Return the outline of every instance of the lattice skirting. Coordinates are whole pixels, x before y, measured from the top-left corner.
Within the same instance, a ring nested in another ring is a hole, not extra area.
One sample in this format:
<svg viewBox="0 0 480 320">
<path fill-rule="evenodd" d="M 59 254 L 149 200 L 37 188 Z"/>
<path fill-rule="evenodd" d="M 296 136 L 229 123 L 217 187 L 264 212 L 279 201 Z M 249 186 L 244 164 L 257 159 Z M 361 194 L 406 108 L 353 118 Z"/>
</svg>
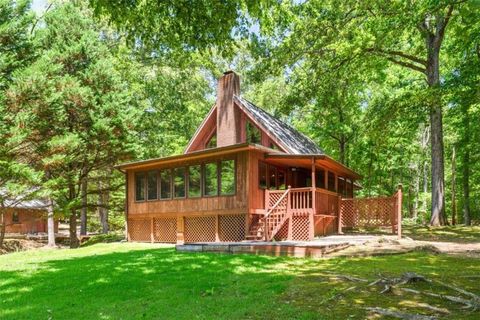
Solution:
<svg viewBox="0 0 480 320">
<path fill-rule="evenodd" d="M 215 229 L 216 220 L 215 216 L 206 216 L 204 217 L 184 217 L 184 232 L 185 242 L 215 242 Z"/>
<path fill-rule="evenodd" d="M 288 236 L 288 228 L 289 224 L 287 219 L 278 232 L 274 237 L 275 240 L 278 241 L 287 240 Z"/>
<path fill-rule="evenodd" d="M 245 227 L 246 227 L 246 214 L 241 214 L 237 215 L 219 215 L 217 219 L 216 216 L 184 217 L 184 234 L 185 242 L 216 242 L 217 220 L 218 221 L 218 240 L 222 242 L 235 242 L 244 240 L 246 235 Z M 153 220 L 153 234 L 151 234 L 152 228 L 152 218 L 136 219 L 128 219 L 128 231 L 130 241 L 147 242 L 152 241 L 152 235 L 154 242 L 176 243 L 177 237 L 177 217 L 155 217 Z"/>
<path fill-rule="evenodd" d="M 309 219 L 308 215 L 303 215 L 305 216 L 294 216 L 292 220 L 292 240 L 297 241 L 308 241 L 309 239 Z"/>
<path fill-rule="evenodd" d="M 219 216 L 219 240 L 223 242 L 232 242 L 241 241 L 245 239 L 245 227 L 246 219 L 245 215 L 227 215 L 223 216 Z"/>
<path fill-rule="evenodd" d="M 176 217 L 170 218 L 154 218 L 154 233 L 153 235 L 155 243 L 156 242 L 176 243 L 177 224 Z"/>
<path fill-rule="evenodd" d="M 130 219 L 128 222 L 128 230 L 129 236 L 131 241 L 148 242 L 152 241 L 151 240 L 151 219 Z"/>
</svg>

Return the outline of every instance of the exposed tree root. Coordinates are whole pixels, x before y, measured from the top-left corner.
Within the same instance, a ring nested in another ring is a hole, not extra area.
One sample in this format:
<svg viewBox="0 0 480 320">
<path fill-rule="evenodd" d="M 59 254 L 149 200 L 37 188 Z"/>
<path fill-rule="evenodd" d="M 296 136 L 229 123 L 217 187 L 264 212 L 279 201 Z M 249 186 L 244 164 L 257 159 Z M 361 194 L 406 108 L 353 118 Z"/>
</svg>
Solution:
<svg viewBox="0 0 480 320">
<path fill-rule="evenodd" d="M 393 317 L 398 319 L 411 320 L 436 320 L 437 318 L 433 316 L 422 315 L 416 314 L 406 313 L 393 310 L 380 308 L 376 307 L 367 307 L 365 309 L 371 312 L 382 315 L 387 316 Z"/>
<path fill-rule="evenodd" d="M 426 303 L 417 303 L 418 306 L 422 308 L 424 308 L 437 313 L 446 314 L 450 314 L 450 312 L 448 309 L 444 308 L 442 308 L 436 307 Z"/>
</svg>

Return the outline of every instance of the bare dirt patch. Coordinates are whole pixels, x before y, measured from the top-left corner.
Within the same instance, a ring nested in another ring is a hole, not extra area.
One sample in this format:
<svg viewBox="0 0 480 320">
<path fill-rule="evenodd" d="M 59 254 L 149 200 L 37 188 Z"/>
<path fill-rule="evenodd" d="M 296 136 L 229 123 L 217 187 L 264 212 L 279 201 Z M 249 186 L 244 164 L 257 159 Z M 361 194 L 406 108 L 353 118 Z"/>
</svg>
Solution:
<svg viewBox="0 0 480 320">
<path fill-rule="evenodd" d="M 32 250 L 41 248 L 45 246 L 45 244 L 41 242 L 33 240 L 17 239 L 5 239 L 3 248 L 0 248 L 0 254 L 5 254 L 13 252 Z"/>
<path fill-rule="evenodd" d="M 408 237 L 399 239 L 393 236 L 381 236 L 361 243 L 357 243 L 345 249 L 329 254 L 328 257 L 356 257 L 405 253 L 419 251 L 424 251 L 432 253 L 441 253 L 451 255 L 455 255 L 466 256 L 476 258 L 480 258 L 480 242 L 467 243 L 430 241 L 426 241 L 414 240 Z"/>
</svg>

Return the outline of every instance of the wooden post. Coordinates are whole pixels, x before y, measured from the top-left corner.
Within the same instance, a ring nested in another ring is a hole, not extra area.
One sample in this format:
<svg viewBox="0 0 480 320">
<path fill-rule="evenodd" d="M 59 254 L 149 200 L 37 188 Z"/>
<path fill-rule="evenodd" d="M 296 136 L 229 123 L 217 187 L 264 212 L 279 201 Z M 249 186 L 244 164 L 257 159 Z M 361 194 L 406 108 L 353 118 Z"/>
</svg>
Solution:
<svg viewBox="0 0 480 320">
<path fill-rule="evenodd" d="M 288 188 L 287 193 L 288 191 L 287 200 L 287 205 L 286 207 L 288 219 L 288 229 L 287 240 L 291 241 L 292 239 L 293 241 L 293 229 L 292 231 L 293 225 L 293 221 L 291 206 L 291 195 L 290 191 L 291 187 L 289 184 Z"/>
<path fill-rule="evenodd" d="M 152 216 L 151 220 L 151 224 L 150 228 L 151 230 L 150 229 L 151 233 L 151 243 L 154 243 L 154 219 Z"/>
<path fill-rule="evenodd" d="M 311 198 L 312 202 L 311 211 L 309 215 L 309 240 L 313 240 L 314 236 L 314 214 L 316 214 L 316 176 L 315 159 L 316 158 L 312 157 L 311 170 L 311 177 L 312 181 L 311 186 Z"/>
<path fill-rule="evenodd" d="M 402 235 L 402 196 L 403 198 L 402 189 L 402 185 L 400 184 L 398 185 L 397 198 L 397 231 L 398 239 L 401 239 Z"/>
<path fill-rule="evenodd" d="M 265 203 L 264 207 L 265 207 L 264 217 L 263 221 L 264 223 L 263 227 L 264 241 L 268 241 L 268 228 L 266 215 L 267 215 L 269 208 L 269 192 L 268 188 L 266 189 L 265 190 Z"/>
<path fill-rule="evenodd" d="M 324 179 L 325 190 L 329 190 L 328 180 L 329 172 L 326 168 L 325 170 L 325 174 Z"/>
<path fill-rule="evenodd" d="M 338 224 L 337 223 L 338 231 L 337 229 L 338 234 L 343 234 L 342 227 L 342 215 L 341 204 L 342 200 L 341 196 L 338 196 L 338 210 L 337 214 Z"/>
<path fill-rule="evenodd" d="M 335 192 L 338 193 L 338 176 L 335 172 L 334 174 Z"/>
<path fill-rule="evenodd" d="M 178 215 L 177 218 L 177 237 L 176 244 L 178 245 L 182 245 L 185 243 L 184 232 L 184 217 L 180 215 Z"/>
<path fill-rule="evenodd" d="M 219 218 L 217 213 L 215 216 L 215 242 L 220 242 L 219 233 Z"/>
</svg>

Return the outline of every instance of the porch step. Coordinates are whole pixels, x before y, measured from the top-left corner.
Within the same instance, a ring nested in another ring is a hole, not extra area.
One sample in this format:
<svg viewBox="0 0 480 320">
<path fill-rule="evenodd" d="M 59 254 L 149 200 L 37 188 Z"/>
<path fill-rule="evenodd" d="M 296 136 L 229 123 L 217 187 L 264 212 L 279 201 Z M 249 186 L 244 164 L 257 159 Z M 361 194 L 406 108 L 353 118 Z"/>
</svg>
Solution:
<svg viewBox="0 0 480 320">
<path fill-rule="evenodd" d="M 248 240 L 263 240 L 263 237 L 260 235 L 254 235 L 250 234 L 246 236 L 245 239 Z"/>
</svg>

